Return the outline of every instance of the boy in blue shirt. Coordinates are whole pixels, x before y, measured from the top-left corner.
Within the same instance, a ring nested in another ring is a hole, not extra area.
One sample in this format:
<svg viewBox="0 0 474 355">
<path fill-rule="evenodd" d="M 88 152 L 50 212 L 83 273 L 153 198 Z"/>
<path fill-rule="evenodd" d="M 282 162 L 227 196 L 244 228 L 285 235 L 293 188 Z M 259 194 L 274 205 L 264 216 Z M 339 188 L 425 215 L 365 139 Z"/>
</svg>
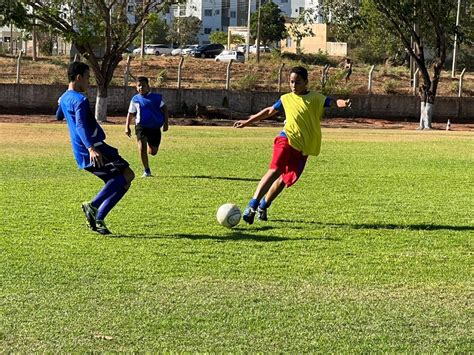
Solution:
<svg viewBox="0 0 474 355">
<path fill-rule="evenodd" d="M 136 86 L 138 93 L 131 100 L 126 121 L 125 134 L 131 138 L 131 133 L 130 126 L 131 118 L 135 118 L 135 128 L 140 156 L 144 169 L 143 177 L 152 177 L 148 159 L 148 154 L 154 156 L 157 154 L 161 140 L 161 126 L 165 133 L 168 129 L 168 120 L 169 116 L 167 108 L 160 94 L 151 92 L 147 77 L 138 77 Z"/>
<path fill-rule="evenodd" d="M 69 85 L 67 90 L 58 101 L 59 106 L 56 115 L 58 120 L 66 119 L 69 130 L 73 153 L 79 168 L 91 172 L 106 183 L 92 201 L 83 203 L 82 208 L 88 224 L 91 229 L 105 235 L 111 233 L 106 226 L 104 220 L 108 213 L 122 198 L 128 190 L 135 175 L 127 162 L 118 154 L 118 150 L 104 143 L 106 136 L 102 128 L 97 122 L 90 108 L 89 101 L 83 93 L 87 91 L 89 84 L 89 67 L 83 62 L 74 62 L 69 65 L 68 72 Z"/>
</svg>

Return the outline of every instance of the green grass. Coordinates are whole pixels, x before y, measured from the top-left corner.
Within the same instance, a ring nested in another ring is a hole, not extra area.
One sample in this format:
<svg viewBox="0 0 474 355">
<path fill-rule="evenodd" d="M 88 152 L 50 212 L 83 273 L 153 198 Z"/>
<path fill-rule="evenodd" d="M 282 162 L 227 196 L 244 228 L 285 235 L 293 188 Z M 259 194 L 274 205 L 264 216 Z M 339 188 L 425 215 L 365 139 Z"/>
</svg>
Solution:
<svg viewBox="0 0 474 355">
<path fill-rule="evenodd" d="M 218 206 L 229 201 L 244 207 L 267 166 L 277 128 L 244 128 L 171 127 L 165 135 L 159 156 L 151 160 L 155 179 L 135 179 L 132 188 L 106 219 L 115 236 L 105 237 L 87 230 L 79 203 L 91 198 L 101 185 L 100 180 L 75 168 L 65 125 L 38 125 L 0 124 L 0 281 L 0 352 L 142 351 L 217 352 L 473 352 L 472 265 L 472 242 L 474 227 L 474 141 L 472 132 L 364 130 L 325 129 L 321 156 L 308 160 L 307 169 L 296 186 L 282 193 L 269 212 L 270 221 L 228 230 L 218 225 L 214 216 Z M 141 170 L 135 145 L 124 136 L 122 126 L 106 126 L 109 144 L 117 146 L 139 176 Z"/>
</svg>

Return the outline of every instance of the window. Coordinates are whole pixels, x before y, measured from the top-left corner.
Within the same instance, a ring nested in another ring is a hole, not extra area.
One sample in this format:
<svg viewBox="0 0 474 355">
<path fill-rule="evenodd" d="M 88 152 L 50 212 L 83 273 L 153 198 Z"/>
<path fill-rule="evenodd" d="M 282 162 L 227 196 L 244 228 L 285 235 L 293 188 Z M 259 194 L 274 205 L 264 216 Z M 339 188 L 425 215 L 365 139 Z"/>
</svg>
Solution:
<svg viewBox="0 0 474 355">
<path fill-rule="evenodd" d="M 291 48 L 292 46 L 292 41 L 291 37 L 287 37 L 286 40 L 286 46 L 287 48 Z"/>
<path fill-rule="evenodd" d="M 230 11 L 230 18 L 236 18 L 236 11 Z"/>
<path fill-rule="evenodd" d="M 212 16 L 212 9 L 205 9 L 204 14 L 204 16 Z"/>
<path fill-rule="evenodd" d="M 210 34 L 212 30 L 211 28 L 204 28 L 204 34 Z"/>
<path fill-rule="evenodd" d="M 300 14 L 304 12 L 305 10 L 305 8 L 303 7 L 299 7 L 299 12 Z"/>
<path fill-rule="evenodd" d="M 127 7 L 127 11 L 128 13 L 132 13 L 134 10 L 134 6 L 132 5 L 128 5 Z"/>
<path fill-rule="evenodd" d="M 220 10 L 215 10 L 215 15 L 220 15 Z"/>
<path fill-rule="evenodd" d="M 288 3 L 288 0 L 281 0 L 282 5 L 284 3 Z"/>
<path fill-rule="evenodd" d="M 186 8 L 183 6 L 182 8 L 180 5 L 179 10 L 179 16 L 185 16 L 186 14 Z"/>
</svg>

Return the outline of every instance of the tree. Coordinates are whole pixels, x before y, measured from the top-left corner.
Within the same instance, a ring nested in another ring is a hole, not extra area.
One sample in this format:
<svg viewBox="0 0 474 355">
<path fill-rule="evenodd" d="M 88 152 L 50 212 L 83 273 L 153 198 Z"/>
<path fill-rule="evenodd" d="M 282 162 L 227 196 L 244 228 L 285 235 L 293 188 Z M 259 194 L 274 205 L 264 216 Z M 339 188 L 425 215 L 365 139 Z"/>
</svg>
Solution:
<svg viewBox="0 0 474 355">
<path fill-rule="evenodd" d="M 422 79 L 419 91 L 421 99 L 420 129 L 431 129 L 433 108 L 442 69 L 445 64 L 447 50 L 451 48 L 452 40 L 455 32 L 461 33 L 461 29 L 455 27 L 455 17 L 458 0 L 361 0 L 362 5 L 369 6 L 384 20 L 384 29 L 399 39 L 407 52 L 417 65 Z M 360 25 L 360 17 L 346 14 L 342 10 L 355 2 L 350 0 L 328 0 L 326 4 L 328 8 L 332 8 L 332 21 L 336 23 L 342 19 Z M 426 59 L 426 53 L 427 48 L 433 52 L 434 56 L 432 63 Z"/>
<path fill-rule="evenodd" d="M 146 0 L 135 3 L 133 16 L 128 11 L 129 0 L 20 0 L 25 10 L 30 24 L 36 19 L 56 30 L 73 43 L 81 55 L 86 58 L 94 74 L 97 84 L 97 95 L 95 115 L 98 120 L 102 121 L 106 120 L 108 88 L 117 66 L 122 59 L 122 55 L 150 20 L 150 14 L 158 12 L 173 0 L 166 0 L 160 3 Z"/>
<path fill-rule="evenodd" d="M 168 35 L 168 39 L 174 43 L 178 43 L 180 45 L 185 45 L 192 44 L 197 42 L 197 36 L 201 28 L 201 20 L 194 16 L 190 16 L 186 17 L 175 17 Z"/>
<path fill-rule="evenodd" d="M 297 18 L 292 20 L 287 30 L 289 35 L 296 40 L 296 53 L 301 55 L 301 40 L 305 37 L 314 36 L 311 25 L 314 23 L 314 19 L 315 13 L 313 9 L 309 9 L 301 12 Z"/>
<path fill-rule="evenodd" d="M 145 43 L 156 44 L 163 44 L 168 42 L 168 35 L 170 27 L 168 25 L 165 20 L 161 18 L 154 13 L 153 12 L 150 16 L 148 24 L 145 28 Z M 141 45 L 141 40 L 138 36 L 134 41 L 134 45 L 137 47 Z"/>
<path fill-rule="evenodd" d="M 228 35 L 226 32 L 220 31 L 214 31 L 216 32 L 212 32 L 209 36 L 209 40 L 213 43 L 218 43 L 227 46 L 228 42 Z M 231 34 L 230 42 L 231 46 L 233 44 L 237 44 L 237 45 L 245 43 L 245 39 L 240 35 L 236 34 Z"/>
<path fill-rule="evenodd" d="M 260 13 L 260 21 L 258 18 L 258 12 L 251 14 L 250 31 L 252 38 L 256 39 L 258 30 L 257 28 L 258 24 L 260 25 L 259 32 L 260 40 L 265 46 L 271 42 L 279 41 L 284 38 L 285 38 L 286 34 L 285 19 L 281 11 L 277 5 L 271 1 L 261 4 Z"/>
</svg>

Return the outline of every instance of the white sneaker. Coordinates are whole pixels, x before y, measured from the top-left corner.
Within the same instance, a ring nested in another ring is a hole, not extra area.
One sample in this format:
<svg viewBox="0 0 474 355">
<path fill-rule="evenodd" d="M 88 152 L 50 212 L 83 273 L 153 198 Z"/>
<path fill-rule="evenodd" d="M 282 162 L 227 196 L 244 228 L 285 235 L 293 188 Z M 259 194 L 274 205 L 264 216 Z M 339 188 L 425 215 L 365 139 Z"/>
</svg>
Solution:
<svg viewBox="0 0 474 355">
<path fill-rule="evenodd" d="M 144 172 L 142 176 L 141 175 L 142 178 L 153 177 L 151 173 Z"/>
</svg>

